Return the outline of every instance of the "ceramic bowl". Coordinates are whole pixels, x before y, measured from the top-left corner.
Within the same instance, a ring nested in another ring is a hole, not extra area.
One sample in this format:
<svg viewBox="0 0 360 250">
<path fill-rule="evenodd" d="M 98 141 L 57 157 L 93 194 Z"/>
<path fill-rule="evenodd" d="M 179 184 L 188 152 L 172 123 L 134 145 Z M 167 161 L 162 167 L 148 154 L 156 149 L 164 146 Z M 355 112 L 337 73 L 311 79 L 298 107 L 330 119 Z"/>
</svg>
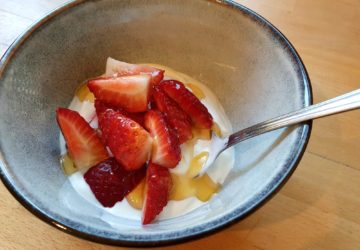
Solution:
<svg viewBox="0 0 360 250">
<path fill-rule="evenodd" d="M 238 4 L 228 1 L 182 0 L 124 1 L 101 0 L 97 1 L 79 1 L 67 4 L 53 12 L 37 23 L 14 42 L 1 60 L 0 77 L 0 177 L 11 193 L 28 209 L 41 219 L 63 231 L 94 241 L 110 244 L 134 246 L 165 245 L 202 237 L 238 221 L 253 212 L 279 190 L 295 169 L 305 149 L 311 131 L 311 123 L 271 132 L 246 141 L 235 147 L 235 167 L 218 194 L 200 209 L 181 217 L 156 222 L 144 228 L 126 220 L 119 222 L 123 226 L 114 227 L 101 220 L 101 210 L 90 206 L 71 189 L 59 165 L 59 130 L 55 120 L 55 108 L 68 105 L 78 84 L 87 78 L 101 74 L 108 56 L 128 62 L 149 62 L 165 65 L 191 76 L 207 85 L 219 98 L 235 130 L 241 129 L 267 119 L 298 109 L 311 104 L 311 94 L 310 83 L 303 63 L 292 45 L 274 26 L 254 12 Z M 78 213 L 73 207 L 81 208 Z"/>
</svg>

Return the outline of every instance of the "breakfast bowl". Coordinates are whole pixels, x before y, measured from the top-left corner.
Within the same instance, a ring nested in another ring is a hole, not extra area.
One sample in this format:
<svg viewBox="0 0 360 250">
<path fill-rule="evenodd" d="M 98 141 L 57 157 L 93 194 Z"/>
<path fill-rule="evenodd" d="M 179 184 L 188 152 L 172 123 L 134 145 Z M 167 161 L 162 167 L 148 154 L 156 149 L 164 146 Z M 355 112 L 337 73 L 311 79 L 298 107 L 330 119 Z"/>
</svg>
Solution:
<svg viewBox="0 0 360 250">
<path fill-rule="evenodd" d="M 234 147 L 234 166 L 217 193 L 207 202 L 195 210 L 177 217 L 158 220 L 151 224 L 144 226 L 138 221 L 107 214 L 100 208 L 89 205 L 70 185 L 60 166 L 59 128 L 56 123 L 55 108 L 68 106 L 79 84 L 86 79 L 103 74 L 106 60 L 110 57 L 133 63 L 151 63 L 168 66 L 203 83 L 216 95 L 229 119 L 232 127 L 236 131 L 254 124 L 310 105 L 312 101 L 310 82 L 305 68 L 295 49 L 282 33 L 266 20 L 249 9 L 230 1 L 181 0 L 161 1 L 124 1 L 102 0 L 71 2 L 54 11 L 35 24 L 12 44 L 1 60 L 0 69 L 0 176 L 4 184 L 20 203 L 39 218 L 65 232 L 90 240 L 102 243 L 125 246 L 157 246 L 178 243 L 208 235 L 234 223 L 252 213 L 276 193 L 292 174 L 304 153 L 311 132 L 311 122 L 267 133 L 243 142 Z"/>
</svg>

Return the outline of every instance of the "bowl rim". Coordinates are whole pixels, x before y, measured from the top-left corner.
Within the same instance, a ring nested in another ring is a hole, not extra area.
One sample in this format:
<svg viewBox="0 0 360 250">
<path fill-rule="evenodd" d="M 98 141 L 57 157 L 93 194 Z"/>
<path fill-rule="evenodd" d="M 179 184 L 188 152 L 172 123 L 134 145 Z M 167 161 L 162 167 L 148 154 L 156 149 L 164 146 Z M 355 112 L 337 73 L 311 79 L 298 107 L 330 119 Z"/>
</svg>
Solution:
<svg viewBox="0 0 360 250">
<path fill-rule="evenodd" d="M 163 246 L 182 243 L 192 240 L 195 240 L 210 235 L 230 226 L 240 221 L 258 209 L 274 196 L 278 192 L 291 176 L 297 167 L 305 151 L 310 138 L 312 127 L 312 121 L 308 121 L 299 127 L 295 149 L 284 165 L 288 167 L 284 171 L 273 179 L 268 185 L 265 192 L 261 193 L 250 202 L 250 206 L 245 209 L 236 208 L 233 212 L 213 221 L 202 224 L 195 227 L 199 230 L 192 231 L 179 237 L 168 236 L 168 238 L 140 240 L 118 239 L 103 237 L 76 229 L 59 221 L 47 214 L 30 201 L 24 197 L 14 183 L 8 178 L 3 170 L 7 164 L 0 147 L 0 178 L 11 194 L 29 211 L 45 222 L 66 233 L 88 240 L 99 243 L 110 245 L 133 247 L 146 247 Z M 224 7 L 235 9 L 254 21 L 260 23 L 279 42 L 283 45 L 295 65 L 299 66 L 299 71 L 304 89 L 303 98 L 303 103 L 305 107 L 313 103 L 312 96 L 312 89 L 309 76 L 302 60 L 298 53 L 288 39 L 272 24 L 266 19 L 254 11 L 238 3 L 231 0 L 200 0 L 214 3 Z M 74 7 L 86 2 L 85 0 L 70 1 L 51 11 L 43 17 L 33 23 L 27 30 L 17 37 L 4 53 L 0 60 L 0 80 L 7 65 L 15 53 L 28 38 L 43 25 L 55 17 Z"/>
</svg>

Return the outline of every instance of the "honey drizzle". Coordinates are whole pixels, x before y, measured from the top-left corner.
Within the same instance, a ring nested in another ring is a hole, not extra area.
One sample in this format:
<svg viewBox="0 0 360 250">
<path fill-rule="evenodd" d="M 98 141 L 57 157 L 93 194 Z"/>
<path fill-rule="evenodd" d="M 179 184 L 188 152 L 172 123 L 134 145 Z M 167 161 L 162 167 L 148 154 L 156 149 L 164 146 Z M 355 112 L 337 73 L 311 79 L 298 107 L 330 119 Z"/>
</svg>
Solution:
<svg viewBox="0 0 360 250">
<path fill-rule="evenodd" d="M 186 87 L 188 87 L 195 96 L 200 100 L 205 98 L 205 94 L 200 87 L 199 88 L 196 84 L 190 83 L 185 83 Z"/>
<path fill-rule="evenodd" d="M 192 130 L 193 137 L 196 138 L 206 140 L 210 140 L 211 138 L 211 130 L 209 129 L 204 129 L 193 127 Z"/>
<path fill-rule="evenodd" d="M 192 178 L 193 178 L 198 175 L 198 174 L 202 168 L 206 161 L 208 157 L 209 153 L 205 151 L 204 151 L 192 158 L 187 173 L 186 171 L 186 176 Z"/>
<path fill-rule="evenodd" d="M 218 137 L 222 137 L 222 133 L 220 128 L 218 124 L 214 122 L 212 127 L 211 129 Z"/>
<path fill-rule="evenodd" d="M 92 92 L 91 93 L 87 85 L 87 81 L 82 82 L 77 88 L 75 92 L 75 96 L 82 102 L 85 101 L 94 102 L 95 98 Z"/>
<path fill-rule="evenodd" d="M 200 200 L 204 202 L 209 200 L 213 194 L 219 191 L 220 185 L 213 182 L 211 178 L 206 174 L 201 177 L 195 179 L 187 177 L 186 175 L 171 174 L 173 182 L 173 187 L 172 191 L 170 195 L 170 200 L 174 200 L 178 201 L 194 196 Z"/>
<path fill-rule="evenodd" d="M 220 185 L 216 183 L 210 178 L 208 174 L 204 174 L 203 176 L 196 178 L 192 178 L 197 175 L 206 161 L 209 153 L 204 151 L 194 157 L 190 162 L 188 170 L 185 175 L 174 174 L 174 173 L 171 174 L 173 182 L 173 188 L 170 194 L 170 200 L 174 200 L 178 201 L 194 196 L 200 200 L 204 202 L 209 200 L 215 192 L 216 193 L 220 189 Z"/>
<path fill-rule="evenodd" d="M 63 172 L 68 176 L 72 174 L 77 171 L 77 169 L 75 165 L 69 155 L 66 153 L 60 157 L 60 162 Z"/>
<path fill-rule="evenodd" d="M 126 197 L 127 200 L 130 205 L 134 208 L 140 210 L 142 209 L 144 201 L 145 182 L 145 177 Z"/>
</svg>

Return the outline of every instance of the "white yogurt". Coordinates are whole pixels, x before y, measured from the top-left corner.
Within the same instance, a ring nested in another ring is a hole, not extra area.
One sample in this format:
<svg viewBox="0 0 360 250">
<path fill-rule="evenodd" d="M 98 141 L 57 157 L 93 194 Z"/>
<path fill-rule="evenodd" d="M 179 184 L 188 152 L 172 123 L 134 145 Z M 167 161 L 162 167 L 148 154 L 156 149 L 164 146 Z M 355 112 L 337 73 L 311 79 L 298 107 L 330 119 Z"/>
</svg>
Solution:
<svg viewBox="0 0 360 250">
<path fill-rule="evenodd" d="M 96 199 L 90 188 L 82 176 L 86 170 L 75 172 L 69 178 L 70 183 L 78 194 L 90 203 L 102 209 L 103 213 L 100 218 L 111 225 L 113 225 L 110 214 L 114 216 L 126 219 L 133 220 L 140 225 L 141 223 L 141 211 L 133 208 L 124 198 L 122 202 L 118 202 L 111 208 L 104 208 Z M 230 122 L 225 113 L 221 105 L 214 94 L 204 85 L 192 78 L 184 74 L 175 71 L 165 66 L 152 64 L 146 64 L 165 70 L 165 79 L 173 79 L 178 80 L 184 83 L 191 83 L 197 86 L 204 92 L 205 96 L 201 101 L 208 109 L 214 120 L 218 125 L 223 135 L 227 135 L 232 132 L 232 128 Z M 205 203 L 199 200 L 195 197 L 192 197 L 179 201 L 170 200 L 167 205 L 160 214 L 157 219 L 159 220 L 177 217 L 188 213 L 205 204 Z M 182 158 L 177 167 L 170 170 L 172 173 L 181 174 L 185 174 L 188 169 L 191 159 L 198 154 L 205 151 L 209 152 L 210 141 L 206 140 L 197 140 L 195 144 L 185 143 L 181 146 Z M 234 152 L 232 148 L 222 153 L 215 162 L 213 167 L 209 169 L 208 174 L 213 181 L 217 183 L 222 184 L 232 168 L 234 164 Z M 95 111 L 93 103 L 88 101 L 82 102 L 75 96 L 68 108 L 77 111 L 88 121 L 93 121 L 89 124 L 94 128 L 98 128 L 97 119 L 93 119 Z M 66 153 L 65 141 L 60 133 L 60 145 L 61 153 Z M 194 149 L 191 148 L 194 144 Z"/>
</svg>

